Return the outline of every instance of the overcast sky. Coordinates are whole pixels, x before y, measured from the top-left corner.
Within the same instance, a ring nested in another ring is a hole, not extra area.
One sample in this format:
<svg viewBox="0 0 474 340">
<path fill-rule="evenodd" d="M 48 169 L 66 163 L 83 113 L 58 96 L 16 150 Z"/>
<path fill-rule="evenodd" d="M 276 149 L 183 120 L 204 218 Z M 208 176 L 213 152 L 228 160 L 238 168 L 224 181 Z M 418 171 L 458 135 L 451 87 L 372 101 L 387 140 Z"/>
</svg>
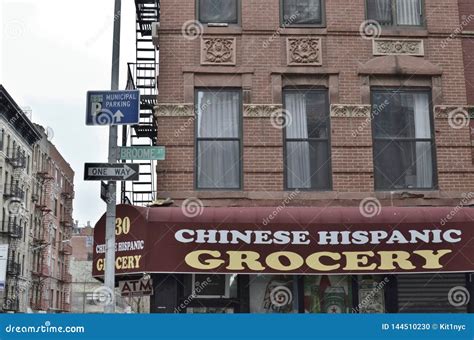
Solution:
<svg viewBox="0 0 474 340">
<path fill-rule="evenodd" d="M 86 91 L 91 90 L 105 90 L 110 89 L 113 17 L 114 0 L 0 0 L 0 81 L 15 100 L 22 107 L 31 107 L 33 112 L 32 120 L 46 127 L 51 127 L 54 132 L 53 142 L 75 171 L 75 184 L 76 198 L 74 202 L 74 219 L 79 220 L 81 226 L 89 220 L 93 225 L 105 210 L 105 205 L 100 198 L 100 182 L 83 182 L 83 163 L 88 162 L 106 162 L 108 133 L 107 127 L 85 127 L 85 111 Z M 126 78 L 126 62 L 135 62 L 135 17 L 133 0 L 122 0 L 122 9 L 121 88 L 125 88 Z"/>
</svg>

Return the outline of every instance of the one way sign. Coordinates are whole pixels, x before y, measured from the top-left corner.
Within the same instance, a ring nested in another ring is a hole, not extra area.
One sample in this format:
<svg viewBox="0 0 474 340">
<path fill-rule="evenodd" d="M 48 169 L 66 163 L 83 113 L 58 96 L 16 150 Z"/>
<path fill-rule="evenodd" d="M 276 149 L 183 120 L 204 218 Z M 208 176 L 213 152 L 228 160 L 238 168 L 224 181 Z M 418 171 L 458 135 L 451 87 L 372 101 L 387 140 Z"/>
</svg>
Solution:
<svg viewBox="0 0 474 340">
<path fill-rule="evenodd" d="M 84 181 L 135 181 L 139 180 L 139 164 L 131 164 L 119 163 L 115 164 L 99 163 L 86 163 L 84 173 Z"/>
</svg>

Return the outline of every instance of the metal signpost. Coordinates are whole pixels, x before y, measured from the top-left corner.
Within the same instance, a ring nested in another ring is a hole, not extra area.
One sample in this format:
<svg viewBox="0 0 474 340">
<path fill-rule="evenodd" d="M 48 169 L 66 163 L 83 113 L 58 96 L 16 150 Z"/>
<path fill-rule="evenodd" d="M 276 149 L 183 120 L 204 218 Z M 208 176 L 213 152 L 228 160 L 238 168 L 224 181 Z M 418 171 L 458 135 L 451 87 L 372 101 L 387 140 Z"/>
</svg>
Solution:
<svg viewBox="0 0 474 340">
<path fill-rule="evenodd" d="M 101 181 L 101 188 L 100 192 L 101 198 L 105 203 L 107 203 L 109 199 L 108 196 L 108 184 L 105 182 Z"/>
<path fill-rule="evenodd" d="M 154 147 L 118 148 L 117 144 L 118 134 L 117 125 L 130 125 L 139 124 L 140 100 L 140 90 L 119 91 L 120 48 L 121 20 L 121 0 L 115 0 L 112 66 L 111 91 L 89 91 L 87 95 L 86 126 L 109 126 L 108 163 L 85 163 L 84 180 L 89 181 L 108 181 L 108 183 L 101 183 L 101 198 L 107 203 L 105 239 L 106 244 L 105 253 L 105 267 L 104 284 L 107 289 L 107 299 L 108 303 L 104 308 L 104 313 L 115 313 L 115 232 L 116 210 L 116 181 L 139 181 L 139 164 L 117 163 L 117 160 L 164 160 L 165 155 L 164 148 Z"/>
<path fill-rule="evenodd" d="M 104 285 L 109 289 L 111 296 L 108 303 L 104 308 L 104 313 L 115 313 L 115 306 L 116 302 L 115 295 L 115 231 L 116 209 L 116 182 L 110 181 L 108 184 L 108 193 L 109 199 L 107 203 L 106 218 L 106 231 L 105 236 L 106 244 Z M 113 47 L 112 62 L 111 90 L 118 90 L 119 86 L 120 54 L 121 20 L 121 0 L 115 0 L 114 17 Z M 116 163 L 116 159 L 115 155 L 117 146 L 118 133 L 117 126 L 111 125 L 109 129 L 109 151 L 108 159 L 109 163 Z"/>
<path fill-rule="evenodd" d="M 105 255 L 105 267 L 104 284 L 107 289 L 107 299 L 108 303 L 104 308 L 104 313 L 115 313 L 115 231 L 116 209 L 116 180 L 130 180 L 139 176 L 138 168 L 132 166 L 124 165 L 114 166 L 117 162 L 117 144 L 118 134 L 117 125 L 134 124 L 139 123 L 139 112 L 140 98 L 139 91 L 118 91 L 119 85 L 120 54 L 121 18 L 121 0 L 115 0 L 114 12 L 113 49 L 112 58 L 111 91 L 91 91 L 87 93 L 86 125 L 109 126 L 108 164 L 86 164 L 84 176 L 85 180 L 109 180 L 107 185 L 101 185 L 101 196 L 107 202 L 105 240 L 106 244 Z"/>
</svg>

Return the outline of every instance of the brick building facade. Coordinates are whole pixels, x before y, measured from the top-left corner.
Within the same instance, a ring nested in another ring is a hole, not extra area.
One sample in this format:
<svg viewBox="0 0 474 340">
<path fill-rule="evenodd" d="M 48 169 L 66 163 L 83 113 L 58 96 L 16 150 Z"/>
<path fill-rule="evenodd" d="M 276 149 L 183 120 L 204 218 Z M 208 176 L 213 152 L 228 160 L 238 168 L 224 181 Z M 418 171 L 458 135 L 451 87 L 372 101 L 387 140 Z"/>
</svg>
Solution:
<svg viewBox="0 0 474 340">
<path fill-rule="evenodd" d="M 472 101 L 470 50 L 472 46 L 470 33 L 472 5 L 465 0 L 353 0 L 266 0 L 184 1 L 162 0 L 160 22 L 154 41 L 160 49 L 159 96 L 155 114 L 158 130 L 158 144 L 166 147 L 166 159 L 157 166 L 157 184 L 159 196 L 173 198 L 178 205 L 193 197 L 205 209 L 220 207 L 320 207 L 326 208 L 353 207 L 363 211 L 365 202 L 372 202 L 378 211 L 387 208 L 445 207 L 470 211 L 473 202 L 474 170 L 469 117 Z M 266 301 L 269 286 L 275 283 L 288 284 L 297 300 L 289 310 L 321 312 L 362 312 L 360 305 L 368 288 L 383 284 L 377 297 L 364 312 L 455 312 L 471 310 L 471 305 L 455 306 L 448 301 L 449 289 L 459 286 L 470 289 L 466 273 L 446 274 L 418 274 L 410 275 L 282 276 L 269 279 L 264 276 L 232 276 L 230 282 L 238 282 L 239 300 L 193 302 L 180 312 L 226 312 L 230 311 L 267 312 L 272 310 L 254 301 Z M 179 275 L 173 278 L 156 276 L 168 298 L 156 294 L 152 311 L 184 300 L 194 275 Z M 337 308 L 326 301 L 340 298 Z"/>
<path fill-rule="evenodd" d="M 2 203 L 0 237 L 0 245 L 8 247 L 6 254 L 2 254 L 6 259 L 6 268 L 2 268 L 0 276 L 6 274 L 1 280 L 0 294 L 2 298 L 0 308 L 1 312 L 26 312 L 29 305 L 28 296 L 24 293 L 29 291 L 32 281 L 31 268 L 30 264 L 31 258 L 30 244 L 31 240 L 30 229 L 32 222 L 31 213 L 34 208 L 31 199 L 33 182 L 32 159 L 34 145 L 38 142 L 41 136 L 29 119 L 4 88 L 0 84 L 0 169 L 2 194 L 0 199 Z"/>
<path fill-rule="evenodd" d="M 34 208 L 33 214 L 31 251 L 32 255 L 31 268 L 33 280 L 30 292 L 30 306 L 33 311 L 60 312 L 71 312 L 71 306 L 70 300 L 72 279 L 69 269 L 72 250 L 70 242 L 74 223 L 72 216 L 74 193 L 74 171 L 51 142 L 43 127 L 36 125 L 36 129 L 41 132 L 42 139 L 34 146 L 33 161 L 33 172 L 35 176 L 34 186 L 31 198 Z"/>
<path fill-rule="evenodd" d="M 0 170 L 3 192 L 1 217 L 0 240 L 3 247 L 8 245 L 6 276 L 6 282 L 2 282 L 0 293 L 3 298 L 1 306 L 1 312 L 70 312 L 69 300 L 71 276 L 69 272 L 69 255 L 73 252 L 69 243 L 73 224 L 72 214 L 74 193 L 74 172 L 51 141 L 53 130 L 46 130 L 41 126 L 33 123 L 24 111 L 17 105 L 4 88 L 0 85 L 1 115 L 0 144 L 1 164 Z M 2 276 L 5 268 L 0 270 Z"/>
<path fill-rule="evenodd" d="M 291 87 L 312 87 L 326 91 L 330 108 L 330 141 L 332 190 L 322 193 L 310 192 L 300 195 L 301 200 L 337 204 L 353 204 L 374 192 L 374 171 L 371 124 L 366 122 L 370 115 L 371 89 L 379 87 L 429 89 L 432 105 L 430 109 L 433 118 L 436 147 L 436 182 L 430 191 L 421 193 L 425 199 L 401 197 L 401 193 L 390 194 L 387 190 L 377 190 L 376 196 L 384 202 L 401 200 L 403 205 L 436 205 L 457 204 L 465 188 L 474 184 L 474 174 L 468 128 L 452 129 L 448 123 L 446 108 L 466 107 L 467 101 L 461 39 L 448 39 L 460 23 L 461 17 L 457 1 L 431 1 L 423 7 L 423 21 L 418 28 L 373 26 L 377 39 L 371 39 L 360 32 L 361 24 L 367 19 L 365 1 L 325 1 L 324 28 L 303 28 L 296 26 L 281 27 L 279 1 L 244 1 L 238 14 L 242 24 L 225 27 L 203 27 L 202 40 L 183 35 L 181 30 L 184 23 L 195 19 L 195 3 L 191 1 L 177 4 L 173 1 L 162 1 L 159 35 L 160 56 L 159 105 L 156 111 L 159 143 L 167 147 L 167 161 L 158 167 L 158 190 L 176 199 L 185 199 L 191 195 L 202 198 L 215 197 L 215 193 L 195 191 L 195 127 L 194 120 L 195 90 L 201 88 L 239 88 L 242 92 L 242 191 L 219 191 L 219 196 L 233 200 L 252 198 L 253 205 L 258 200 L 280 200 L 285 197 L 284 172 L 283 131 L 269 124 L 269 118 L 283 106 L 282 90 Z M 207 42 L 211 45 L 223 38 L 228 40 L 232 62 L 207 62 L 202 54 Z M 306 42 L 318 54 L 316 66 L 307 61 L 292 62 L 291 43 L 298 53 Z M 227 203 L 219 199 L 211 204 Z"/>
</svg>

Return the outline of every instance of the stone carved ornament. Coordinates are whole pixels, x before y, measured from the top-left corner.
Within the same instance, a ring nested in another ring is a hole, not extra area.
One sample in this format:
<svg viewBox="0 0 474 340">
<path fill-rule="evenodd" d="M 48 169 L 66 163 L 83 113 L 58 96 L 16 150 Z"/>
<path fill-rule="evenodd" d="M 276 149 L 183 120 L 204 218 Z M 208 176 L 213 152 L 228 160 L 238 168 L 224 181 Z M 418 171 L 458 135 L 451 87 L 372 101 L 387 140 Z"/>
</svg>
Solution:
<svg viewBox="0 0 474 340">
<path fill-rule="evenodd" d="M 405 40 L 383 39 L 374 39 L 373 44 L 373 55 L 405 55 L 420 56 L 424 56 L 424 45 L 423 40 Z"/>
<path fill-rule="evenodd" d="M 226 65 L 235 65 L 236 42 L 236 38 L 202 38 L 201 64 Z"/>
<path fill-rule="evenodd" d="M 272 117 L 274 114 L 282 111 L 282 105 L 274 104 L 245 104 L 244 107 L 244 117 L 253 118 L 261 118 Z"/>
<path fill-rule="evenodd" d="M 336 104 L 332 104 L 331 107 L 331 117 L 340 118 L 351 118 L 355 117 L 360 118 L 365 118 L 370 117 L 371 113 L 371 105 L 354 105 Z"/>
<path fill-rule="evenodd" d="M 288 65 L 296 65 L 300 66 L 305 65 L 322 65 L 321 48 L 321 38 L 287 38 L 287 61 Z"/>
<path fill-rule="evenodd" d="M 194 104 L 161 104 L 155 107 L 155 117 L 190 117 L 194 116 Z"/>
</svg>

